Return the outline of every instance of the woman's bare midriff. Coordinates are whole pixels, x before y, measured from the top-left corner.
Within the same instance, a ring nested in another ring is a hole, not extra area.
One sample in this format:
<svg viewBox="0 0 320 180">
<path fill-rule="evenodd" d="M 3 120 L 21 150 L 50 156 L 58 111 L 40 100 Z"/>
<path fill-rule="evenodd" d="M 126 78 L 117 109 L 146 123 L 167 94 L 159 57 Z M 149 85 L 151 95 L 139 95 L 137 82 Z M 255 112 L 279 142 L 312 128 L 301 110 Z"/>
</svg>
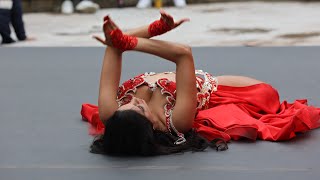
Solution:
<svg viewBox="0 0 320 180">
<path fill-rule="evenodd" d="M 249 86 L 257 84 L 263 83 L 265 82 L 261 81 L 248 77 L 242 76 L 224 75 L 221 75 L 223 76 L 217 76 L 218 82 L 218 86 L 221 85 L 236 87 L 240 87 Z"/>
</svg>

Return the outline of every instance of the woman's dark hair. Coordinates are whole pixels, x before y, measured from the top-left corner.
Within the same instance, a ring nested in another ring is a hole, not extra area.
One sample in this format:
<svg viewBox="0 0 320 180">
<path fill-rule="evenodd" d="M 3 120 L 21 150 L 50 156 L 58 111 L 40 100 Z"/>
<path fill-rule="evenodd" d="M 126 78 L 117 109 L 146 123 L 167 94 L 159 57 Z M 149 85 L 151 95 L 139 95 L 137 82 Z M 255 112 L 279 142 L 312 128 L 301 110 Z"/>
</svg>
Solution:
<svg viewBox="0 0 320 180">
<path fill-rule="evenodd" d="M 219 150 L 227 150 L 227 144 L 222 140 L 215 139 L 213 142 L 209 142 L 192 130 L 185 134 L 186 142 L 179 145 L 173 144 L 178 138 L 168 133 L 156 130 L 153 130 L 151 122 L 144 116 L 132 110 L 126 110 L 122 111 L 116 111 L 106 122 L 104 135 L 97 137 L 91 146 L 91 153 L 105 154 L 119 156 L 147 156 L 171 154 L 190 150 L 195 151 L 202 151 L 210 146 Z"/>
</svg>

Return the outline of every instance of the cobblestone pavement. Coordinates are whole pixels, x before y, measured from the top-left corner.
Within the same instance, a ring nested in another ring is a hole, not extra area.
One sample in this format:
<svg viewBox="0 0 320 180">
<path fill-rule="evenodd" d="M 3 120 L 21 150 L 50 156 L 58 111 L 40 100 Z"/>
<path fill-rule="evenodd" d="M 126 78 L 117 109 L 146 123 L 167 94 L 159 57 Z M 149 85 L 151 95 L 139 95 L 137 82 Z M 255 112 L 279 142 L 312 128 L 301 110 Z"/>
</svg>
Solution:
<svg viewBox="0 0 320 180">
<path fill-rule="evenodd" d="M 320 45 L 320 3 L 314 2 L 279 2 L 275 3 L 267 2 L 234 2 L 230 3 L 218 3 L 189 5 L 187 8 L 179 9 L 172 7 L 163 8 L 177 19 L 185 17 L 189 17 L 191 21 L 172 31 L 164 35 L 157 37 L 157 39 L 168 40 L 182 43 L 194 46 L 295 46 L 316 45 Z M 94 14 L 77 14 L 67 15 L 47 13 L 29 13 L 24 15 L 28 35 L 34 37 L 38 40 L 26 42 L 20 42 L 9 46 L 102 46 L 90 37 L 93 34 L 101 34 L 101 25 L 103 16 L 109 14 L 120 27 L 125 30 L 130 28 L 148 24 L 156 19 L 160 18 L 158 9 L 152 8 L 140 10 L 133 7 L 120 9 L 115 8 L 103 9 Z"/>
</svg>

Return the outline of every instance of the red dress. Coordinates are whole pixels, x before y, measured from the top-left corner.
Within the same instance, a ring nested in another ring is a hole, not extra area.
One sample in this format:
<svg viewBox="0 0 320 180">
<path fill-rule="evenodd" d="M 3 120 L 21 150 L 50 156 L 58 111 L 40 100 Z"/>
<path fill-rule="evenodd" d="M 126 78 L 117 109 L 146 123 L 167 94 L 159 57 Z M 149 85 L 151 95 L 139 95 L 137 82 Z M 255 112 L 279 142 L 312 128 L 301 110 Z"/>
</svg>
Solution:
<svg viewBox="0 0 320 180">
<path fill-rule="evenodd" d="M 313 107 L 307 105 L 307 100 L 297 100 L 291 104 L 285 101 L 280 104 L 278 92 L 271 86 L 265 83 L 242 87 L 235 87 L 219 85 L 216 78 L 207 73 L 200 71 L 196 71 L 197 77 L 197 87 L 199 91 L 197 95 L 198 101 L 197 113 L 195 119 L 193 127 L 198 133 L 209 140 L 217 138 L 221 138 L 227 141 L 232 140 L 247 139 L 254 140 L 259 139 L 273 141 L 279 141 L 288 140 L 296 136 L 296 132 L 304 132 L 320 127 L 320 108 Z M 160 79 L 155 84 L 148 84 L 144 79 L 145 76 L 153 75 L 153 73 L 146 73 L 135 77 L 125 82 L 119 87 L 118 94 L 118 102 L 119 106 L 129 103 L 138 86 L 144 85 L 148 85 L 151 90 L 157 87 L 161 88 L 161 92 L 167 95 L 167 103 L 165 107 L 166 118 L 169 119 L 175 103 L 175 83 L 164 78 Z M 103 134 L 104 130 L 104 125 L 99 118 L 98 107 L 91 104 L 83 104 L 81 111 L 82 118 L 90 123 L 89 133 L 93 135 Z"/>
</svg>

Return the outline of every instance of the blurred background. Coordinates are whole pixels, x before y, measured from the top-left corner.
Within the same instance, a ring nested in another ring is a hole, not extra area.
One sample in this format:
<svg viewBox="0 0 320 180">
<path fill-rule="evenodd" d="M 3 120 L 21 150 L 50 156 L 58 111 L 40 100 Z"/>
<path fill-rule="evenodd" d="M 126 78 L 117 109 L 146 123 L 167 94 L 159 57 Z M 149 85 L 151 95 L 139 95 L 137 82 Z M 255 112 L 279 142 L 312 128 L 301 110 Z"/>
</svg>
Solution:
<svg viewBox="0 0 320 180">
<path fill-rule="evenodd" d="M 307 0 L 295 1 L 289 0 L 285 1 L 273 0 L 256 1 L 230 0 L 91 0 L 20 0 L 21 4 L 23 24 L 25 30 L 26 38 L 19 41 L 19 36 L 16 31 L 15 25 L 11 22 L 10 27 L 11 31 L 10 36 L 15 42 L 4 44 L 2 46 L 16 47 L 23 46 L 103 46 L 91 38 L 92 35 L 102 35 L 102 20 L 105 15 L 109 14 L 120 28 L 125 30 L 149 24 L 155 20 L 160 19 L 159 9 L 162 8 L 170 14 L 176 19 L 188 17 L 192 20 L 184 24 L 178 28 L 164 35 L 155 38 L 159 39 L 173 41 L 190 45 L 191 46 L 314 46 L 320 44 L 320 1 L 311 1 Z M 13 11 L 15 0 L 0 0 L 0 29 L 3 35 L 8 19 L 6 16 L 9 11 Z M 3 36 L 0 40 L 3 43 Z M 11 21 L 15 17 L 10 17 Z"/>
</svg>

